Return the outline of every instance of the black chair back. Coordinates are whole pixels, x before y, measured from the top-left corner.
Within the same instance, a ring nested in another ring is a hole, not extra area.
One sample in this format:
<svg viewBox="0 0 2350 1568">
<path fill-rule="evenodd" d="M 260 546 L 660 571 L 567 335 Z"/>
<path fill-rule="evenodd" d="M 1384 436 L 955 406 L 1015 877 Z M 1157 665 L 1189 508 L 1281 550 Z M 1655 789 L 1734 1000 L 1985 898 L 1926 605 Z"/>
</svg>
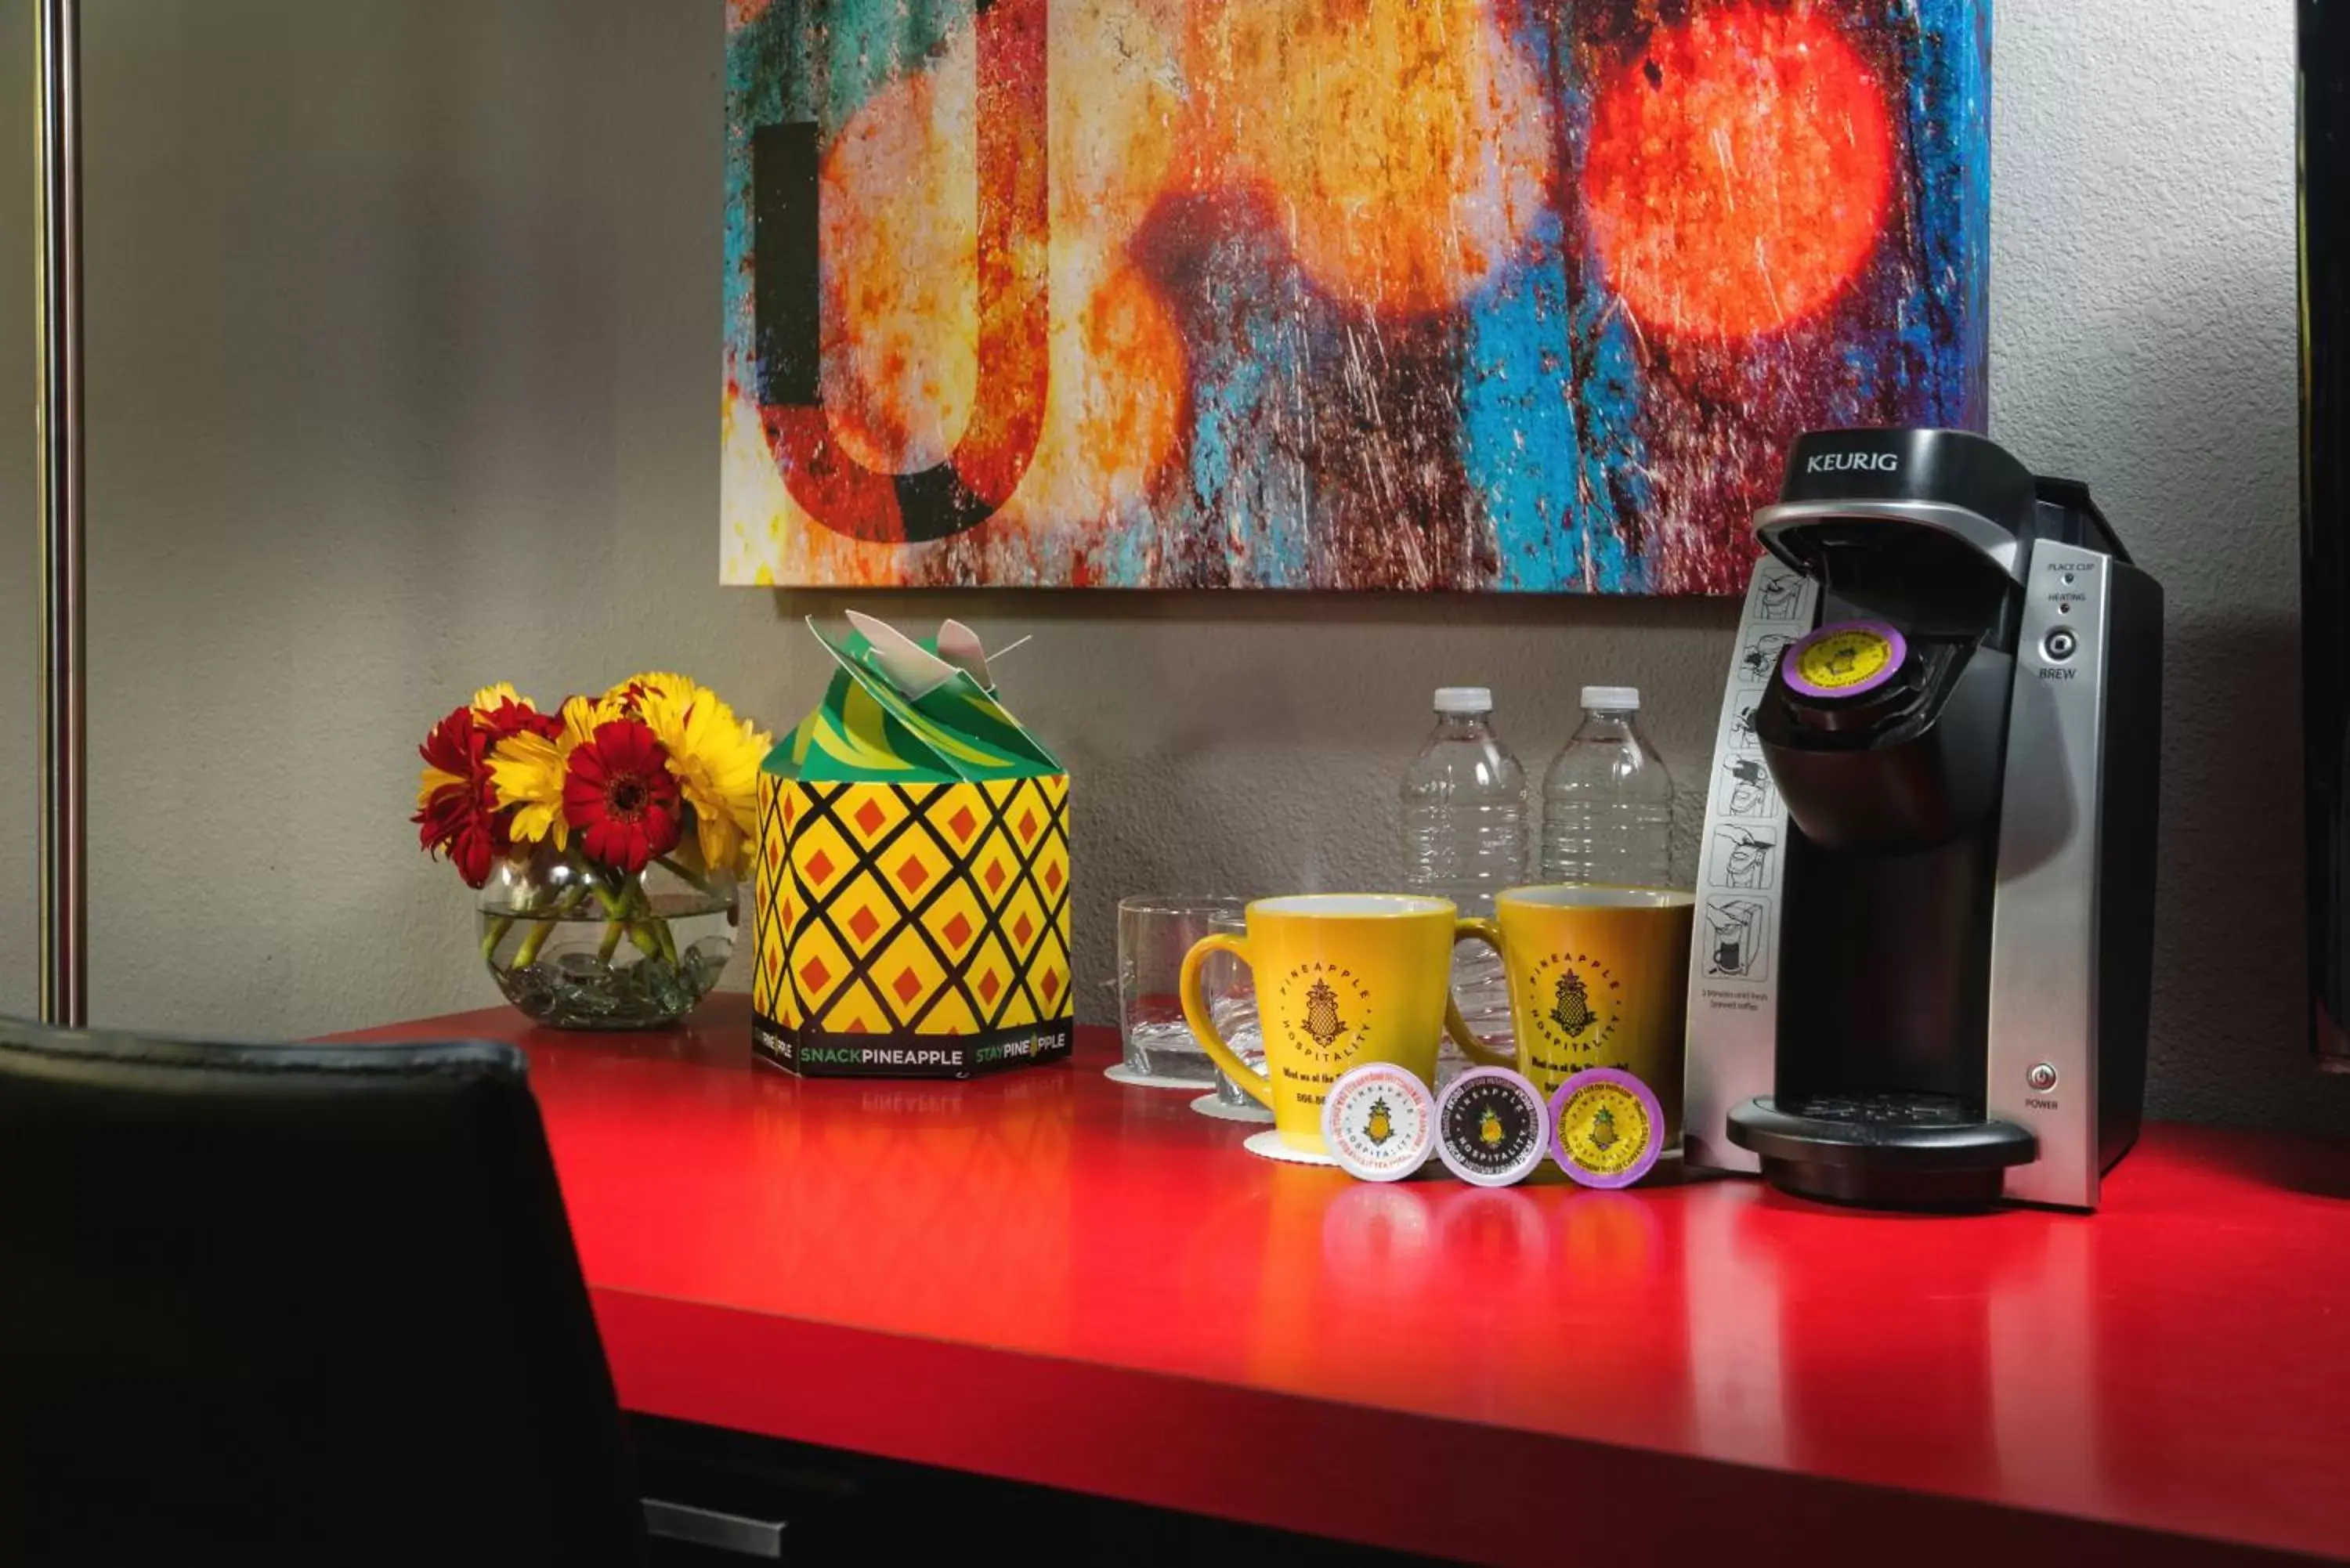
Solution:
<svg viewBox="0 0 2350 1568">
<path fill-rule="evenodd" d="M 639 1523 L 614 1394 L 520 1053 L 491 1043 L 343 1047 L 232 1044 L 58 1032 L 0 1021 L 0 1563 L 215 1562 L 245 1564 L 600 1564 L 640 1562 Z"/>
</svg>

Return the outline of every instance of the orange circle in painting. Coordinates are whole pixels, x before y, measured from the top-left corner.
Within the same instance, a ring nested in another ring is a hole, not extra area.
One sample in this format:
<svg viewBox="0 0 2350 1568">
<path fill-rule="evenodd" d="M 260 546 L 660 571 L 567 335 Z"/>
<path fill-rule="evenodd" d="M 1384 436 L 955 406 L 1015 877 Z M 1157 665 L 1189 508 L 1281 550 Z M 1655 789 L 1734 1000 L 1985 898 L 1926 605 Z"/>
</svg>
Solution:
<svg viewBox="0 0 2350 1568">
<path fill-rule="evenodd" d="M 1382 314 L 1413 314 L 1452 306 L 1475 291 L 1520 251 L 1544 208 L 1553 140 L 1544 94 L 1532 67 L 1495 26 L 1487 0 L 1254 0 L 1204 9 L 1186 50 L 1198 108 L 1191 140 L 1206 151 L 1192 182 L 1259 179 L 1269 188 L 1300 263 L 1319 287 Z"/>
<path fill-rule="evenodd" d="M 1607 82 L 1595 105 L 1583 184 L 1587 219 L 1612 286 L 1648 329 L 1709 337 L 1743 337 L 1775 330 L 1815 312 L 1850 285 L 1868 261 L 1887 217 L 1895 148 L 1885 93 L 1866 63 L 1833 24 L 1800 3 L 1789 10 L 1731 2 L 1679 26 L 1659 26 L 1645 49 Z"/>
</svg>

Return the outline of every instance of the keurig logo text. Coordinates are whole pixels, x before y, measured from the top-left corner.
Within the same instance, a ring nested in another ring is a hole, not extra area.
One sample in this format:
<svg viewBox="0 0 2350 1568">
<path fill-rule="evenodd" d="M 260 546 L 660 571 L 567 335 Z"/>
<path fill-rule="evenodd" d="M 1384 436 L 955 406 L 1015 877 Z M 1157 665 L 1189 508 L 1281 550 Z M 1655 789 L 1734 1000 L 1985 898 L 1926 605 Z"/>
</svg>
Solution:
<svg viewBox="0 0 2350 1568">
<path fill-rule="evenodd" d="M 1805 473 L 1861 472 L 1897 472 L 1901 465 L 1899 453 L 1847 452 L 1813 454 L 1806 462 Z"/>
</svg>

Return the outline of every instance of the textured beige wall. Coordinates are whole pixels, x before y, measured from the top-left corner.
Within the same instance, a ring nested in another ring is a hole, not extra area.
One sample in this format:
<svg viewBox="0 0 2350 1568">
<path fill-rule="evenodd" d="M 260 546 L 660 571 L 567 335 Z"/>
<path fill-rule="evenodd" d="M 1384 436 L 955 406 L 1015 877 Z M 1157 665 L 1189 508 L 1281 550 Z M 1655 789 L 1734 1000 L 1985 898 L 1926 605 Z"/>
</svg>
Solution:
<svg viewBox="0 0 2350 1568">
<path fill-rule="evenodd" d="M 498 676 L 549 695 L 650 664 L 691 669 L 776 724 L 814 701 L 824 671 L 796 618 L 832 600 L 716 587 L 720 33 L 714 0 L 88 0 L 96 1018 L 104 1023 L 289 1034 L 486 1002 L 462 885 L 416 856 L 405 825 L 417 736 L 465 690 Z M 1996 58 L 1994 337 L 1996 431 L 2033 463 L 2085 475 L 2172 595 L 2154 1105 L 2165 1113 L 2350 1129 L 2350 1093 L 2301 1065 L 2294 649 L 2291 5 L 2007 1 Z M 1183 884 L 1270 888 L 1383 882 L 1393 857 L 1393 786 L 1439 681 L 1491 681 L 1507 736 L 1536 768 L 1568 728 L 1581 681 L 1637 681 L 1649 693 L 1653 734 L 1693 792 L 1727 652 L 1731 607 L 1717 603 L 945 595 L 889 597 L 871 607 L 912 621 L 951 610 L 999 636 L 1038 635 L 1006 668 L 1007 696 L 1074 767 L 1085 999 L 1109 971 L 1108 905 L 1118 891 Z M 0 692 L 0 792 L 21 803 L 0 834 L 0 888 L 31 888 L 30 662 Z M 14 397 L 0 462 L 1 620 L 29 622 L 30 431 Z M 27 166 L 29 0 L 0 0 L 0 171 Z M 0 900 L 0 1012 L 33 1004 L 30 897 Z M 29 180 L 0 177 L 0 234 L 29 234 Z M 0 244 L 0 301 L 29 297 L 28 243 Z M 30 337 L 0 333 L 0 387 L 31 387 Z"/>
</svg>

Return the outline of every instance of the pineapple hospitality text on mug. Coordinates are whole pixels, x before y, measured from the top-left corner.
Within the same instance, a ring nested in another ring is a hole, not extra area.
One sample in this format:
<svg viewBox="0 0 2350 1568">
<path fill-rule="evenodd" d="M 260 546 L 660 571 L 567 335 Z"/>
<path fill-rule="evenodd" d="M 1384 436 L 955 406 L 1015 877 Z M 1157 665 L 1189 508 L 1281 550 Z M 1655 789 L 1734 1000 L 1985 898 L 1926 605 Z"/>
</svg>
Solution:
<svg viewBox="0 0 2350 1568">
<path fill-rule="evenodd" d="M 1440 1038 L 1446 1030 L 1480 1062 L 1506 1062 L 1470 1033 L 1450 995 L 1451 957 L 1455 941 L 1472 930 L 1446 898 L 1394 895 L 1310 894 L 1255 900 L 1247 908 L 1245 937 L 1213 933 L 1192 947 L 1181 971 L 1180 992 L 1187 1023 L 1231 1079 L 1274 1113 L 1281 1142 L 1302 1150 L 1326 1154 L 1320 1118 L 1330 1087 L 1348 1070 L 1365 1062 L 1392 1062 L 1432 1085 Z M 1263 1073 L 1245 1064 L 1218 1034 L 1201 991 L 1201 966 L 1218 950 L 1235 955 L 1253 971 L 1265 1054 Z"/>
</svg>

